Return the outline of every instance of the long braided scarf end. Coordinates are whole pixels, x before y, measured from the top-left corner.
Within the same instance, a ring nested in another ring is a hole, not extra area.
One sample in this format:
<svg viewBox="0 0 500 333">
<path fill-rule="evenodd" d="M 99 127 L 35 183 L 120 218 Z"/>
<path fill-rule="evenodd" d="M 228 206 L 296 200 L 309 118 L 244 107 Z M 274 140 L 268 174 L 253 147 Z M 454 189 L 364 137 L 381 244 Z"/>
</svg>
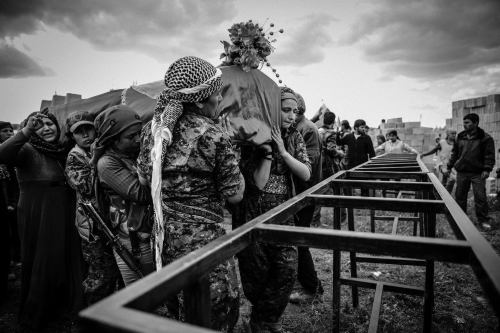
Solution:
<svg viewBox="0 0 500 333">
<path fill-rule="evenodd" d="M 167 88 L 161 93 L 158 99 L 153 120 L 151 124 L 151 131 L 154 143 L 150 154 L 152 165 L 151 190 L 155 215 L 153 228 L 156 270 L 160 270 L 162 266 L 162 254 L 164 239 L 164 218 L 162 208 L 162 200 L 161 195 L 163 158 L 172 140 L 172 133 L 176 123 L 183 111 L 183 102 L 193 103 L 201 101 L 209 97 L 222 87 L 221 71 L 202 59 L 195 57 L 183 57 L 172 64 L 165 75 L 165 84 Z"/>
<path fill-rule="evenodd" d="M 162 254 L 164 239 L 164 220 L 162 207 L 161 188 L 162 180 L 161 173 L 164 149 L 172 143 L 172 133 L 173 127 L 182 113 L 182 104 L 172 100 L 165 109 L 169 109 L 159 115 L 159 119 L 155 117 L 151 123 L 151 130 L 154 141 L 153 147 L 151 151 L 152 173 L 151 184 L 151 190 L 154 212 L 154 223 L 153 227 L 156 271 L 160 271 L 162 267 Z M 164 119 L 166 113 L 169 119 Z"/>
</svg>

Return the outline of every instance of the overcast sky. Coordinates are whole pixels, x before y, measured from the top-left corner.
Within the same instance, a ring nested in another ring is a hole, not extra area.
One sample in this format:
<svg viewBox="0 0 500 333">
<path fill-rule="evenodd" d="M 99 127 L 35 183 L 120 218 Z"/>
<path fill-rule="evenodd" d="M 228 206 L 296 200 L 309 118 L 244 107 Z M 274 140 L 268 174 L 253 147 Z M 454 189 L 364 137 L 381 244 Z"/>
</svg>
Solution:
<svg viewBox="0 0 500 333">
<path fill-rule="evenodd" d="M 233 0 L 64 0 L 1 0 L 0 5 L 0 119 L 19 123 L 29 112 L 39 109 L 41 99 L 50 99 L 53 94 L 79 93 L 86 98 L 114 89 L 125 88 L 136 82 L 140 84 L 162 79 L 169 64 L 181 56 L 192 55 L 201 57 L 217 65 L 222 48 L 221 40 L 228 40 L 227 29 L 234 23 L 250 19 L 259 23 L 274 23 L 276 29 L 283 28 L 285 32 L 279 35 L 275 44 L 276 51 L 268 58 L 287 85 L 303 95 L 310 116 L 323 102 L 342 118 L 352 120 L 363 117 L 370 126 L 377 126 L 382 118 L 403 117 L 404 121 L 418 121 L 420 117 L 425 126 L 443 126 L 445 118 L 451 118 L 451 101 L 500 92 L 500 0 L 379 0 L 375 1 L 303 0 L 253 1 Z"/>
</svg>

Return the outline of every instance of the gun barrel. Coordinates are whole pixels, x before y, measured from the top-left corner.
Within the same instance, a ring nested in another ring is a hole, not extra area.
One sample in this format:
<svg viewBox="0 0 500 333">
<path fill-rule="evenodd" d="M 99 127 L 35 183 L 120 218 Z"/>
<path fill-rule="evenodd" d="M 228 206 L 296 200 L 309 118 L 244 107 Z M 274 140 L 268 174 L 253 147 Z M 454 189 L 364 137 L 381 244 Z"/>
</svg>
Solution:
<svg viewBox="0 0 500 333">
<path fill-rule="evenodd" d="M 127 265 L 131 269 L 140 277 L 143 277 L 144 275 L 139 266 L 135 258 L 125 246 L 121 242 L 118 236 L 114 234 L 100 215 L 95 208 L 91 202 L 85 202 L 87 201 L 79 203 L 79 208 L 92 220 L 96 222 L 100 225 L 101 229 L 110 243 L 113 249 L 122 259 Z"/>
</svg>

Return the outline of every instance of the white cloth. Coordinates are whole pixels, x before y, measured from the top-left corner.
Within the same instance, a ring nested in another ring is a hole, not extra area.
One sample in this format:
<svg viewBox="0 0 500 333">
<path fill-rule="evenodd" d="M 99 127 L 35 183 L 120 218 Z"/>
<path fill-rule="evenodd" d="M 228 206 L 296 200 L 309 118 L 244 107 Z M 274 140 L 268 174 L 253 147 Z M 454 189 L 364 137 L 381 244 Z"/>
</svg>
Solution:
<svg viewBox="0 0 500 333">
<path fill-rule="evenodd" d="M 451 154 L 453 147 L 453 143 L 449 144 L 446 139 L 442 139 L 439 143 L 441 148 L 438 154 L 439 159 L 438 160 L 438 166 L 443 164 L 446 168 L 446 166 L 451 156 Z"/>
<path fill-rule="evenodd" d="M 378 152 L 383 151 L 386 153 L 391 153 L 400 154 L 406 152 L 415 153 L 413 154 L 418 154 L 418 151 L 408 145 L 400 140 L 396 140 L 395 142 L 388 140 L 379 146 L 375 148 L 375 152 Z"/>
</svg>

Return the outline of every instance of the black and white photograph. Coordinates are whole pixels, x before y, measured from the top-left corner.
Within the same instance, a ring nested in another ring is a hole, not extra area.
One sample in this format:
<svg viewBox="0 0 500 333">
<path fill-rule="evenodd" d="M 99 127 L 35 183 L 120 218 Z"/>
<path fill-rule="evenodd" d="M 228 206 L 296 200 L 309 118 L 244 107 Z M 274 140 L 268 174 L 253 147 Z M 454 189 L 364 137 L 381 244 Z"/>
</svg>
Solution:
<svg viewBox="0 0 500 333">
<path fill-rule="evenodd" d="M 3 0 L 0 4 L 0 333 L 186 332 L 283 333 L 471 332 L 492 333 L 500 331 L 500 0 L 210 0 Z"/>
</svg>

